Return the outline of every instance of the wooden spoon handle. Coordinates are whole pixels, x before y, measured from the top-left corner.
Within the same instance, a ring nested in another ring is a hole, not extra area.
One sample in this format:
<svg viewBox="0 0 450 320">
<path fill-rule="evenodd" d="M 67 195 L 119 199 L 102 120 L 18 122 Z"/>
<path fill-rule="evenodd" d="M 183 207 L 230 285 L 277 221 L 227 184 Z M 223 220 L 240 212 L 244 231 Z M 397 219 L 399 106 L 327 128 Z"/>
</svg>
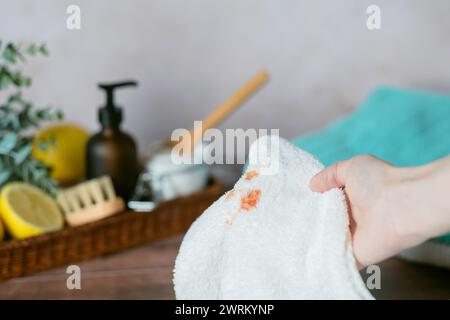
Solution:
<svg viewBox="0 0 450 320">
<path fill-rule="evenodd" d="M 230 97 L 227 101 L 216 107 L 212 113 L 202 120 L 202 127 L 195 126 L 191 128 L 188 135 L 182 138 L 181 142 L 186 143 L 190 142 L 189 146 L 185 149 L 192 151 L 198 142 L 203 137 L 203 133 L 208 129 L 214 127 L 224 120 L 228 116 L 239 106 L 268 81 L 269 77 L 268 72 L 262 71 L 257 74 L 248 82 Z M 171 141 L 168 145 L 173 146 L 179 143 L 179 141 Z"/>
<path fill-rule="evenodd" d="M 235 94 L 222 104 L 217 107 L 210 115 L 203 120 L 203 131 L 204 131 L 215 126 L 224 120 L 228 116 L 240 105 L 245 101 L 263 85 L 268 79 L 268 74 L 265 72 L 260 72 L 254 76 L 251 80 L 238 90 Z M 194 130 L 193 128 L 190 130 Z"/>
</svg>

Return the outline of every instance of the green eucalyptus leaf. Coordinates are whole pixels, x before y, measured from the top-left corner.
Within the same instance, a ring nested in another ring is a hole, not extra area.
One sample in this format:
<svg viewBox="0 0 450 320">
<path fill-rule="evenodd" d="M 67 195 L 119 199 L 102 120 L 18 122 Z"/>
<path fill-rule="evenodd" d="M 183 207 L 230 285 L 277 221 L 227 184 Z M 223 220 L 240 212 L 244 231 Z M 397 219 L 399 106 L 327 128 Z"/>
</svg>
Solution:
<svg viewBox="0 0 450 320">
<path fill-rule="evenodd" d="M 14 154 L 14 161 L 16 166 L 20 165 L 21 164 L 30 156 L 32 148 L 31 144 L 28 144 L 24 146 L 18 151 Z"/>
<path fill-rule="evenodd" d="M 10 132 L 5 133 L 0 139 L 0 153 L 3 154 L 9 154 L 14 148 L 16 144 L 17 140 L 17 134 Z"/>
<path fill-rule="evenodd" d="M 17 62 L 17 60 L 25 61 L 24 57 L 20 50 L 19 46 L 12 43 L 8 43 L 4 50 L 2 55 L 5 60 L 9 63 L 13 64 Z"/>
<path fill-rule="evenodd" d="M 39 141 L 38 142 L 38 147 L 41 151 L 46 152 L 48 150 L 47 145 L 47 143 L 45 141 L 41 140 Z"/>
<path fill-rule="evenodd" d="M 0 171 L 0 186 L 4 184 L 8 181 L 11 176 L 11 172 L 10 171 L 2 170 L 4 171 Z"/>
<path fill-rule="evenodd" d="M 21 169 L 21 180 L 27 183 L 30 183 L 30 176 L 28 168 L 25 166 L 20 167 Z"/>
<path fill-rule="evenodd" d="M 64 114 L 62 110 L 57 110 L 56 113 L 56 120 L 63 120 L 64 116 Z"/>
<path fill-rule="evenodd" d="M 46 56 L 50 55 L 49 54 L 49 51 L 45 44 L 43 44 L 39 47 L 39 51 L 42 52 L 40 53 Z"/>
<path fill-rule="evenodd" d="M 21 92 L 16 92 L 16 93 L 9 96 L 7 101 L 9 102 L 7 103 L 12 103 L 21 101 L 22 100 L 22 96 Z"/>
<path fill-rule="evenodd" d="M 32 79 L 29 77 L 23 77 L 22 80 L 22 86 L 26 86 L 27 87 L 31 86 L 32 82 Z"/>
<path fill-rule="evenodd" d="M 16 114 L 12 115 L 11 121 L 12 129 L 16 131 L 20 130 L 21 129 L 21 125 L 19 117 L 19 114 Z"/>
<path fill-rule="evenodd" d="M 46 152 L 49 150 L 49 146 L 51 145 L 50 140 L 46 139 L 40 139 L 37 141 L 38 147 L 41 151 Z"/>
<path fill-rule="evenodd" d="M 18 91 L 6 97 L 4 101 L 0 101 L 0 184 L 9 181 L 24 181 L 37 186 L 54 195 L 57 189 L 57 183 L 50 177 L 51 169 L 43 163 L 31 158 L 32 143 L 32 137 L 24 135 L 27 129 L 39 126 L 42 122 L 62 119 L 63 115 L 61 111 L 48 108 L 36 108 L 33 104 L 22 97 L 20 89 L 32 85 L 32 79 L 20 70 L 12 70 L 10 66 L 20 61 L 25 61 L 25 56 L 48 55 L 48 50 L 45 44 L 30 43 L 22 46 L 11 43 L 5 43 L 0 48 L 0 90 L 9 88 L 13 86 L 17 87 Z M 52 145 L 52 139 L 37 144 L 41 148 L 47 148 Z"/>
<path fill-rule="evenodd" d="M 12 82 L 13 83 L 17 86 L 21 86 L 22 78 L 22 74 L 19 72 L 12 72 L 14 73 L 9 73 L 10 78 Z"/>
<path fill-rule="evenodd" d="M 36 55 L 36 53 L 37 53 L 39 49 L 37 45 L 34 43 L 32 43 L 27 47 L 26 52 L 31 55 Z"/>
<path fill-rule="evenodd" d="M 20 87 L 22 86 L 27 87 L 31 85 L 32 81 L 30 77 L 24 75 L 20 72 L 16 72 L 12 74 L 10 74 L 10 77 L 12 81 L 15 85 Z M 20 101 L 19 99 L 18 101 Z"/>
<path fill-rule="evenodd" d="M 16 63 L 16 55 L 14 50 L 8 45 L 4 50 L 2 56 L 6 61 L 13 64 Z"/>
<path fill-rule="evenodd" d="M 0 90 L 2 90 L 8 88 L 12 82 L 11 77 L 9 73 L 5 68 L 1 68 L 0 71 Z"/>
</svg>

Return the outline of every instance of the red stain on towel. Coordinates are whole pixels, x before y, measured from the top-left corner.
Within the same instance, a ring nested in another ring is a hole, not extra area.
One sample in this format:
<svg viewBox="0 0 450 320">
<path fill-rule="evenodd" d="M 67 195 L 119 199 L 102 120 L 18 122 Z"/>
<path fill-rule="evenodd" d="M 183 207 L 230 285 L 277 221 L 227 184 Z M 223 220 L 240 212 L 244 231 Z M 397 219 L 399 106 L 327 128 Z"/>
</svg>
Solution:
<svg viewBox="0 0 450 320">
<path fill-rule="evenodd" d="M 245 176 L 245 180 L 249 181 L 258 176 L 259 176 L 259 172 L 255 170 L 250 170 L 252 171 L 248 171 Z"/>
<path fill-rule="evenodd" d="M 250 191 L 245 195 L 241 197 L 241 201 L 240 210 L 243 211 L 250 211 L 250 210 L 255 208 L 260 199 L 261 194 L 261 190 L 259 189 L 254 189 Z"/>
<path fill-rule="evenodd" d="M 231 199 L 234 195 L 235 194 L 234 190 L 230 190 L 229 192 L 228 190 L 226 197 L 225 196 L 225 201 L 227 201 Z"/>
</svg>

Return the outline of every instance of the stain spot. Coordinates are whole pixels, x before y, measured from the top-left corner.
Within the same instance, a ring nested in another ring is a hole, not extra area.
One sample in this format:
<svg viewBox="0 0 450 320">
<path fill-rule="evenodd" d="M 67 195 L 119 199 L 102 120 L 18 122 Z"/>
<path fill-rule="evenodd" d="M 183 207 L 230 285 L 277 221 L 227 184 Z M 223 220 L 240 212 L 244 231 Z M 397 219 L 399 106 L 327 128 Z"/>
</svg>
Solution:
<svg viewBox="0 0 450 320">
<path fill-rule="evenodd" d="M 253 189 L 246 194 L 241 197 L 241 201 L 240 210 L 243 211 L 249 211 L 255 208 L 256 208 L 261 196 L 261 190 L 259 189 Z"/>
<path fill-rule="evenodd" d="M 234 190 L 231 190 L 227 192 L 225 199 L 225 201 L 227 201 L 234 197 L 235 193 Z"/>
<path fill-rule="evenodd" d="M 225 222 L 228 226 L 232 226 L 234 221 L 234 217 L 232 216 L 228 217 L 227 217 L 225 221 Z"/>
<path fill-rule="evenodd" d="M 252 171 L 248 171 L 245 176 L 245 180 L 249 181 L 258 176 L 259 176 L 259 172 L 256 170 L 250 170 Z"/>
</svg>

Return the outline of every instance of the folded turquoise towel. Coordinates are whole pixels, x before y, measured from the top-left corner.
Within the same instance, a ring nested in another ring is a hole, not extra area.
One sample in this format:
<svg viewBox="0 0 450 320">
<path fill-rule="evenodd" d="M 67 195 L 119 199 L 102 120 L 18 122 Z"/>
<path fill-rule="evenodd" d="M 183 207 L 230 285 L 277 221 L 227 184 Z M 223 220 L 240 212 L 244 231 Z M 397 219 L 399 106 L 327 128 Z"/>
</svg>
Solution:
<svg viewBox="0 0 450 320">
<path fill-rule="evenodd" d="M 362 106 L 362 107 L 351 115 L 333 124 L 321 132 L 314 133 L 294 139 L 293 143 L 313 154 L 326 165 L 358 155 L 366 153 L 371 154 L 399 166 L 413 166 L 425 164 L 450 154 L 450 97 L 433 93 L 398 89 L 387 87 L 382 87 L 374 92 Z M 433 240 L 441 243 L 450 244 L 450 234 Z"/>
</svg>

